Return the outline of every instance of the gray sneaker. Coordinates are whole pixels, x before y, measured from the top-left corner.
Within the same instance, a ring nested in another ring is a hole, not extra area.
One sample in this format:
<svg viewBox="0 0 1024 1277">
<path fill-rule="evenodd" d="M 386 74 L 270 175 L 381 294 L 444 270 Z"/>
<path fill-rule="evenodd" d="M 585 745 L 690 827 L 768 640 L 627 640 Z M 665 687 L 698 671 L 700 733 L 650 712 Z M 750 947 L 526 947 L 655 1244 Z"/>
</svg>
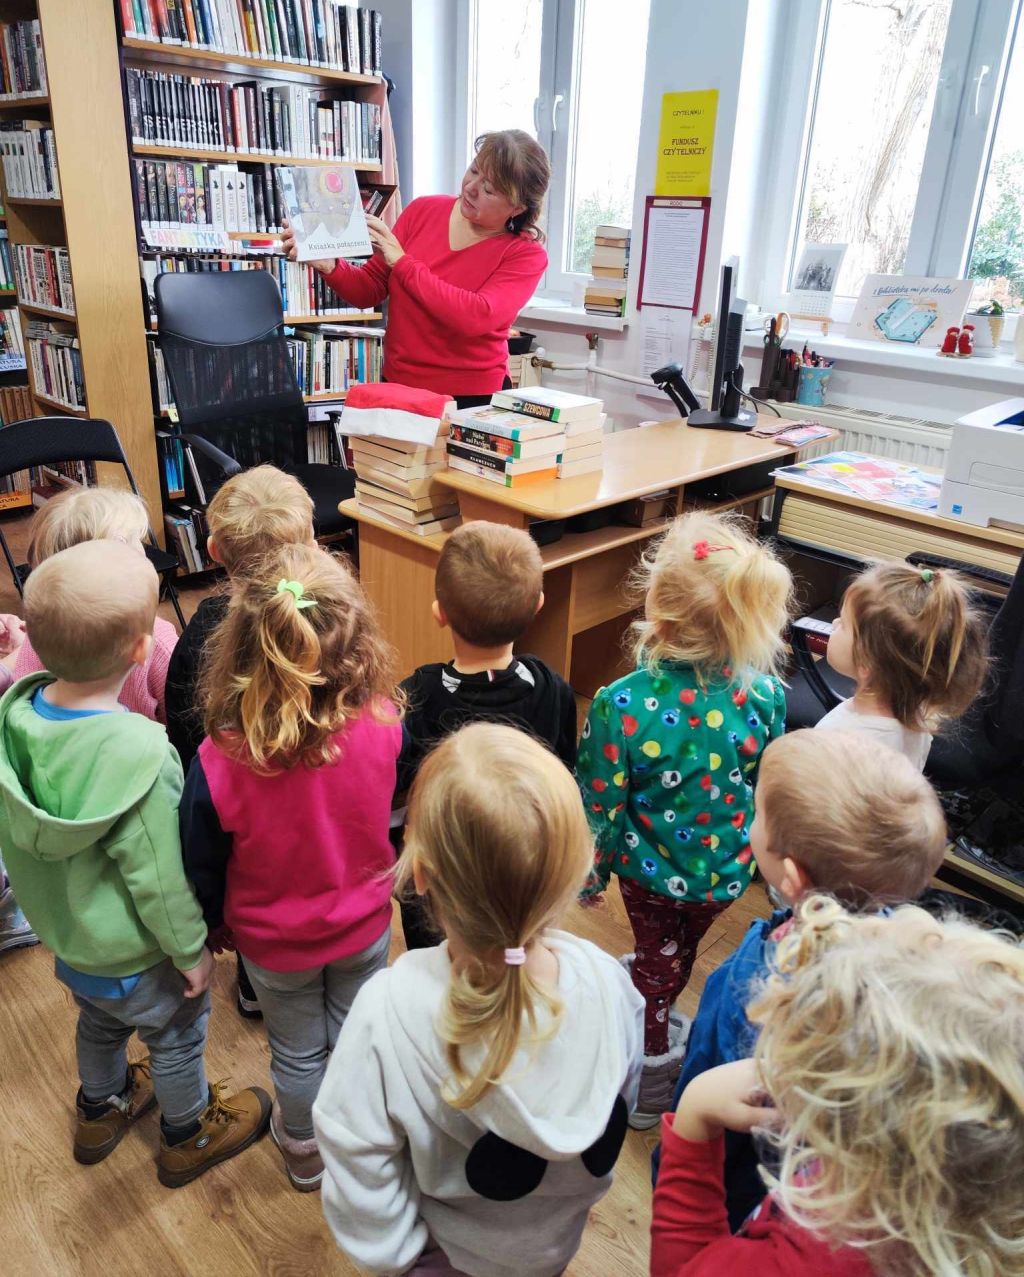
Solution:
<svg viewBox="0 0 1024 1277">
<path fill-rule="evenodd" d="M 659 1123 L 662 1114 L 671 1111 L 676 1087 L 680 1075 L 692 1021 L 679 1013 L 673 1012 L 669 1018 L 669 1051 L 661 1056 L 644 1056 L 636 1106 L 628 1119 L 629 1127 L 638 1130 L 651 1129 Z"/>
<path fill-rule="evenodd" d="M 37 945 L 39 941 L 16 901 L 10 886 L 6 884 L 0 894 L 0 953 L 9 950 Z"/>
</svg>

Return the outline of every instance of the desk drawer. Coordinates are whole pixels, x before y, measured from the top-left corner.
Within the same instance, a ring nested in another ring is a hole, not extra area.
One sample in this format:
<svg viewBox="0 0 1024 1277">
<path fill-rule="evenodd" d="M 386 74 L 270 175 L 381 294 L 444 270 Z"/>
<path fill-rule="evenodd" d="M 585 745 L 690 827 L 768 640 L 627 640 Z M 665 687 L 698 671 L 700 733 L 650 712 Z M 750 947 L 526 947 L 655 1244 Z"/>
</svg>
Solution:
<svg viewBox="0 0 1024 1277">
<path fill-rule="evenodd" d="M 914 551 L 924 551 L 1013 574 L 1016 570 L 1020 556 L 1019 552 L 967 534 L 960 536 L 941 530 L 933 530 L 913 521 L 901 519 L 896 508 L 890 517 L 789 490 L 785 495 L 778 527 L 779 537 L 792 543 L 867 559 L 878 558 L 902 559 Z"/>
</svg>

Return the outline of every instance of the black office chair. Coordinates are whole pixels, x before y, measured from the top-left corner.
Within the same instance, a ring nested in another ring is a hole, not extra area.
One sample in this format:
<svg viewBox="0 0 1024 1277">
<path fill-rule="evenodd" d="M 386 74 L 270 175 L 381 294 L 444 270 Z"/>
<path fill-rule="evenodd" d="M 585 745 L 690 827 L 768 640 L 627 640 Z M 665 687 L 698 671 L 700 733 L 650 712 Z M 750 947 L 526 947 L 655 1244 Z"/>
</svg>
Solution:
<svg viewBox="0 0 1024 1277">
<path fill-rule="evenodd" d="M 350 530 L 352 523 L 339 513 L 338 504 L 354 494 L 354 475 L 342 466 L 308 463 L 308 414 L 283 335 L 283 307 L 277 284 L 266 270 L 248 270 L 211 273 L 164 273 L 156 278 L 155 293 L 159 340 L 177 411 L 179 434 L 191 443 L 209 496 L 235 471 L 264 463 L 273 464 L 297 477 L 314 503 L 314 526 L 317 537 L 335 537 Z"/>
<path fill-rule="evenodd" d="M 139 490 L 116 431 L 111 423 L 100 419 L 82 419 L 63 416 L 28 418 L 0 429 L 0 477 L 5 477 L 39 466 L 70 462 L 102 462 L 120 465 L 125 473 L 132 491 L 139 496 Z M 185 624 L 173 579 L 178 566 L 178 557 L 160 549 L 150 525 L 146 554 L 159 576 L 182 630 Z M 0 546 L 17 589 L 20 595 L 30 570 L 27 564 L 16 564 L 0 525 Z"/>
</svg>

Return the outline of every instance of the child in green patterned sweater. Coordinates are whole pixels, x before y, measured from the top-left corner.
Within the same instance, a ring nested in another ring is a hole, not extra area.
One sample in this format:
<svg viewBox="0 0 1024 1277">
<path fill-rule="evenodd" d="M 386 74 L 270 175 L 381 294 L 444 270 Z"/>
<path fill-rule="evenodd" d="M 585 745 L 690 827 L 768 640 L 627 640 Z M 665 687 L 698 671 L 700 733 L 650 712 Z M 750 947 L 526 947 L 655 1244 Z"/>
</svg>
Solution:
<svg viewBox="0 0 1024 1277">
<path fill-rule="evenodd" d="M 629 1123 L 640 1130 L 655 1125 L 661 1112 L 669 1111 L 685 1048 L 687 1024 L 670 1010 L 689 979 L 698 943 L 717 915 L 744 892 L 755 869 L 749 846 L 753 782 L 761 751 L 784 730 L 785 694 L 774 672 L 780 664 L 792 586 L 791 574 L 766 545 L 756 540 L 739 517 L 698 513 L 680 516 L 640 563 L 637 583 L 645 598 L 645 617 L 635 625 L 637 670 L 598 692 L 583 728 L 576 773 L 595 837 L 595 869 L 583 893 L 584 902 L 598 898 L 615 872 L 635 939 L 632 980 L 646 1002 L 644 1065 L 638 1101 Z"/>
</svg>

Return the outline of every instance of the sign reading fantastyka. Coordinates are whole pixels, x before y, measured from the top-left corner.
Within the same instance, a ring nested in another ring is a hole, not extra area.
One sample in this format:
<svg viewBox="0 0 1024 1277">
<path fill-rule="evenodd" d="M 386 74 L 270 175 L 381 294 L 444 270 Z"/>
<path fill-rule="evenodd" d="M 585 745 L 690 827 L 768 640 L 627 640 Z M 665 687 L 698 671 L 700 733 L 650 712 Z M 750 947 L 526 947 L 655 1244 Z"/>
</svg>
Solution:
<svg viewBox="0 0 1024 1277">
<path fill-rule="evenodd" d="M 295 236 L 297 260 L 301 262 L 325 258 L 364 258 L 371 255 L 372 248 L 355 172 L 349 167 L 280 166 L 276 172 L 287 218 Z"/>
<path fill-rule="evenodd" d="M 718 89 L 663 93 L 654 194 L 658 196 L 708 196 L 710 192 L 711 174 L 718 99 Z"/>
</svg>

